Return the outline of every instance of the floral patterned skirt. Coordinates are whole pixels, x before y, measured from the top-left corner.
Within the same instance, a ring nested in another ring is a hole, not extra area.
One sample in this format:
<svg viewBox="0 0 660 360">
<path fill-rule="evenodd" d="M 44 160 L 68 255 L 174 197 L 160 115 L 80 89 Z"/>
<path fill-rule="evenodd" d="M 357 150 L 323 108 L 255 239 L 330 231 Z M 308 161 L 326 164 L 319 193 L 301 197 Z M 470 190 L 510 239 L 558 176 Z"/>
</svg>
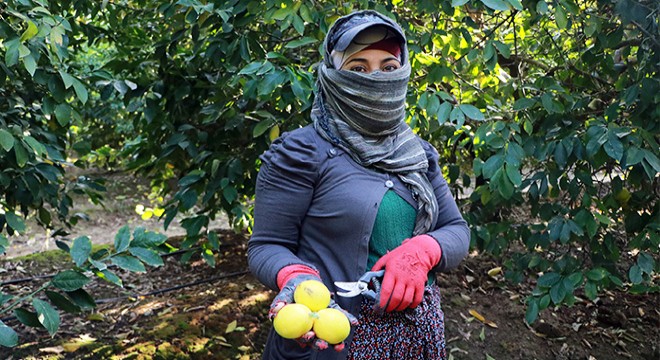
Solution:
<svg viewBox="0 0 660 360">
<path fill-rule="evenodd" d="M 399 312 L 395 311 L 390 313 L 374 310 L 372 301 L 363 299 L 358 319 L 359 323 L 355 329 L 355 334 L 349 349 L 348 360 L 383 360 L 387 359 L 424 360 L 445 360 L 447 356 L 445 345 L 444 328 L 444 314 L 441 308 L 441 300 L 440 291 L 437 285 L 430 285 L 425 288 L 424 299 L 418 307 Z"/>
</svg>

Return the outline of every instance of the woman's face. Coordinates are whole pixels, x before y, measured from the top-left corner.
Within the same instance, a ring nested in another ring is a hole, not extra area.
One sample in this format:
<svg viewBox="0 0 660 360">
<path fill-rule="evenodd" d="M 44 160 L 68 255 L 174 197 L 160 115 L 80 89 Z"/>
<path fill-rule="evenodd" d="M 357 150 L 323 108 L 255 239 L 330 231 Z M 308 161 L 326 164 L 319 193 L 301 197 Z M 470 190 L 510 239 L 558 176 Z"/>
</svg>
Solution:
<svg viewBox="0 0 660 360">
<path fill-rule="evenodd" d="M 385 50 L 373 49 L 369 49 L 360 51 L 350 56 L 344 64 L 342 65 L 341 70 L 345 70 L 366 73 L 370 73 L 374 71 L 390 72 L 399 69 L 401 65 L 400 61 L 393 55 Z"/>
</svg>

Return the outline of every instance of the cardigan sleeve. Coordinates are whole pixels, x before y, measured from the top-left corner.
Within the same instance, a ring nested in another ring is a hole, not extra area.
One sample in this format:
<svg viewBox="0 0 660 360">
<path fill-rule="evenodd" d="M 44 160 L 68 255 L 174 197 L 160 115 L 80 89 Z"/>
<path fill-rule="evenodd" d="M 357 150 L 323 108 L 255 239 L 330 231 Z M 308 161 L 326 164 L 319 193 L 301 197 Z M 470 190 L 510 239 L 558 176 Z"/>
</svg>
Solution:
<svg viewBox="0 0 660 360">
<path fill-rule="evenodd" d="M 441 271 L 446 271 L 457 267 L 462 260 L 467 256 L 469 250 L 470 240 L 470 231 L 466 222 L 463 218 L 438 165 L 439 156 L 436 149 L 426 141 L 422 141 L 429 163 L 429 167 L 427 175 L 433 187 L 438 204 L 438 217 L 434 228 L 428 234 L 437 240 L 442 250 L 442 256 L 439 264 L 437 265 L 436 270 Z"/>
<path fill-rule="evenodd" d="M 277 274 L 283 267 L 293 264 L 302 264 L 312 267 L 296 256 L 299 241 L 300 227 L 311 202 L 319 166 L 320 157 L 315 140 L 308 132 L 309 127 L 282 134 L 260 158 L 262 163 L 257 178 L 254 208 L 254 222 L 253 231 L 248 243 L 248 263 L 251 271 L 259 280 L 271 289 L 277 290 Z"/>
</svg>

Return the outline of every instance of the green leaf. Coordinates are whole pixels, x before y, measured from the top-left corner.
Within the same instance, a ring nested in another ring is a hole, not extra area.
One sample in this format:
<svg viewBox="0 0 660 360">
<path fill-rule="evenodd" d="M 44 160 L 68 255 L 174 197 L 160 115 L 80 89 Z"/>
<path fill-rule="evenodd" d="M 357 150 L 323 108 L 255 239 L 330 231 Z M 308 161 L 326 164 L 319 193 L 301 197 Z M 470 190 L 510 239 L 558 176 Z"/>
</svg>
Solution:
<svg viewBox="0 0 660 360">
<path fill-rule="evenodd" d="M 213 268 L 215 268 L 216 262 L 213 252 L 209 249 L 204 249 L 202 252 L 202 256 L 207 264 Z"/>
<path fill-rule="evenodd" d="M 103 269 L 102 271 L 96 273 L 97 276 L 111 283 L 120 287 L 123 287 L 123 283 L 121 279 L 113 272 L 107 269 Z"/>
<path fill-rule="evenodd" d="M 640 252 L 638 256 L 637 263 L 637 264 L 640 268 L 642 272 L 650 275 L 652 274 L 655 267 L 655 262 L 652 256 L 649 254 L 645 252 Z"/>
<path fill-rule="evenodd" d="M 38 28 L 36 24 L 32 21 L 28 20 L 27 23 L 28 23 L 28 27 L 27 28 L 23 33 L 20 38 L 20 41 L 23 42 L 27 41 L 31 39 L 38 34 Z"/>
<path fill-rule="evenodd" d="M 128 225 L 123 225 L 125 226 L 121 227 L 115 236 L 114 243 L 115 252 L 120 253 L 124 251 L 129 247 L 131 240 L 131 234 Z"/>
<path fill-rule="evenodd" d="M 508 0 L 508 2 L 512 5 L 514 9 L 519 10 L 523 10 L 523 6 L 520 0 Z"/>
<path fill-rule="evenodd" d="M 147 272 L 144 266 L 140 260 L 132 256 L 124 255 L 119 255 L 111 258 L 112 263 L 125 270 L 133 272 Z"/>
<path fill-rule="evenodd" d="M 60 317 L 58 312 L 48 303 L 40 299 L 34 298 L 32 303 L 37 312 L 39 321 L 46 329 L 52 337 L 56 333 L 59 327 L 60 323 Z"/>
<path fill-rule="evenodd" d="M 563 301 L 567 294 L 563 282 L 558 282 L 558 283 L 552 286 L 550 290 L 550 295 L 551 299 L 554 304 L 558 305 Z"/>
<path fill-rule="evenodd" d="M 599 222 L 605 225 L 610 225 L 612 224 L 612 220 L 606 215 L 596 212 L 592 214 L 594 215 L 594 217 L 599 220 Z"/>
<path fill-rule="evenodd" d="M 0 255 L 3 255 L 7 247 L 8 248 L 9 246 L 9 241 L 6 236 L 5 236 L 2 234 L 0 234 Z M 0 305 L 2 305 L 4 301 L 2 301 L 6 298 L 4 296 L 0 291 Z"/>
<path fill-rule="evenodd" d="M 294 40 L 289 42 L 285 45 L 285 48 L 289 48 L 289 49 L 293 48 L 297 48 L 309 45 L 309 44 L 316 43 L 318 40 L 316 38 L 310 37 L 302 37 L 304 38 Z"/>
<path fill-rule="evenodd" d="M 3 294 L 0 290 L 0 307 L 15 297 L 13 295 Z M 1 235 L 0 235 L 1 238 L 3 236 Z"/>
<path fill-rule="evenodd" d="M 232 186 L 228 186 L 223 189 L 223 196 L 227 202 L 231 203 L 238 197 L 238 193 L 236 189 Z"/>
<path fill-rule="evenodd" d="M 606 153 L 612 158 L 618 161 L 620 161 L 623 156 L 624 151 L 624 147 L 622 143 L 613 131 L 608 131 L 607 142 L 604 143 L 603 147 Z"/>
<path fill-rule="evenodd" d="M 208 238 L 208 242 L 212 249 L 214 250 L 218 250 L 220 246 L 220 241 L 218 236 L 216 232 L 215 231 L 211 231 L 210 233 L 209 231 L 207 238 Z"/>
<path fill-rule="evenodd" d="M 513 166 L 509 164 L 505 164 L 505 170 L 508 178 L 515 187 L 519 187 L 522 183 L 522 179 L 521 174 L 518 167 Z"/>
<path fill-rule="evenodd" d="M 15 231 L 19 232 L 20 233 L 24 232 L 26 228 L 26 226 L 22 218 L 17 215 L 13 212 L 10 211 L 5 213 L 5 217 L 7 224 L 10 227 Z"/>
<path fill-rule="evenodd" d="M 588 280 L 584 287 L 585 294 L 590 300 L 594 300 L 597 298 L 598 294 L 598 287 L 596 283 L 589 281 Z"/>
<path fill-rule="evenodd" d="M 71 121 L 72 115 L 72 108 L 67 104 L 58 104 L 55 108 L 55 115 L 58 122 L 61 126 L 66 126 Z"/>
<path fill-rule="evenodd" d="M 511 54 L 511 51 L 509 46 L 505 44 L 500 41 L 493 41 L 493 43 L 497 49 L 504 58 L 509 59 Z M 509 2 L 516 2 L 520 5 L 520 0 L 509 0 Z"/>
<path fill-rule="evenodd" d="M 238 72 L 238 75 L 247 75 L 256 73 L 257 71 L 261 69 L 264 64 L 261 62 L 252 62 L 246 66 Z"/>
<path fill-rule="evenodd" d="M 464 5 L 470 0 L 452 0 L 451 6 L 454 7 L 459 7 Z"/>
<path fill-rule="evenodd" d="M 9 347 L 15 347 L 18 343 L 18 334 L 11 328 L 6 325 L 0 320 L 0 346 Z"/>
<path fill-rule="evenodd" d="M 537 280 L 537 284 L 538 286 L 548 288 L 553 286 L 558 283 L 561 279 L 561 275 L 557 274 L 559 273 L 550 272 L 543 275 Z"/>
<path fill-rule="evenodd" d="M 489 8 L 493 9 L 494 10 L 505 11 L 509 10 L 509 5 L 505 2 L 501 0 L 481 0 L 482 3 Z"/>
<path fill-rule="evenodd" d="M 480 121 L 485 119 L 484 115 L 479 109 L 472 105 L 468 104 L 463 104 L 459 105 L 459 107 L 464 114 L 468 117 L 474 120 Z"/>
<path fill-rule="evenodd" d="M 449 118 L 450 114 L 452 110 L 452 105 L 448 102 L 444 102 L 438 107 L 437 116 L 437 120 L 439 125 L 443 125 Z"/>
<path fill-rule="evenodd" d="M 521 98 L 517 100 L 516 100 L 513 105 L 513 109 L 514 111 L 518 111 L 526 109 L 531 107 L 536 103 L 536 99 L 525 98 Z"/>
<path fill-rule="evenodd" d="M 526 312 L 525 319 L 528 324 L 531 324 L 537 319 L 539 311 L 539 306 L 537 301 L 533 300 L 530 300 L 528 304 Z"/>
<path fill-rule="evenodd" d="M 429 115 L 437 114 L 438 111 L 440 106 L 440 101 L 439 97 L 434 94 L 429 94 L 428 98 L 428 102 L 426 106 L 426 110 Z"/>
<path fill-rule="evenodd" d="M 660 160 L 655 154 L 650 151 L 645 149 L 646 150 L 643 150 L 644 154 L 644 158 L 648 163 L 656 172 L 660 172 Z"/>
<path fill-rule="evenodd" d="M 0 129 L 0 147 L 2 147 L 7 153 L 11 150 L 14 145 L 14 137 L 8 131 L 4 129 Z"/>
<path fill-rule="evenodd" d="M 46 295 L 51 302 L 60 309 L 68 313 L 76 314 L 81 312 L 81 308 L 77 305 L 73 303 L 68 299 L 64 296 L 56 292 L 50 291 L 45 291 Z"/>
<path fill-rule="evenodd" d="M 88 92 L 84 84 L 79 80 L 75 78 L 73 84 L 74 90 L 79 100 L 84 104 L 88 101 Z"/>
<path fill-rule="evenodd" d="M 632 266 L 631 266 L 628 273 L 630 281 L 634 284 L 639 284 L 643 281 L 642 272 L 641 268 L 636 264 Z"/>
<path fill-rule="evenodd" d="M 482 171 L 483 176 L 488 179 L 493 177 L 496 171 L 500 169 L 504 166 L 504 158 L 502 154 L 497 154 L 492 156 L 483 164 Z"/>
<path fill-rule="evenodd" d="M 253 138 L 256 138 L 262 135 L 269 129 L 273 126 L 274 122 L 274 120 L 270 119 L 260 121 L 254 128 L 253 131 Z"/>
<path fill-rule="evenodd" d="M 608 273 L 604 268 L 594 268 L 596 269 L 592 269 L 585 273 L 586 278 L 593 281 L 600 281 L 606 277 Z"/>
<path fill-rule="evenodd" d="M 492 44 L 492 41 L 488 41 L 485 46 L 484 49 L 484 53 L 483 58 L 485 62 L 486 62 L 492 58 L 496 53 L 495 48 Z"/>
<path fill-rule="evenodd" d="M 165 265 L 160 255 L 154 251 L 149 249 L 138 247 L 129 247 L 129 252 L 141 260 L 145 263 L 151 266 L 160 266 Z"/>
<path fill-rule="evenodd" d="M 69 298 L 77 305 L 84 309 L 91 309 L 96 307 L 96 303 L 94 299 L 83 289 L 78 289 L 74 291 L 67 291 L 66 293 Z"/>
<path fill-rule="evenodd" d="M 27 150 L 25 148 L 21 143 L 22 142 L 16 142 L 14 145 L 14 150 L 16 161 L 19 167 L 23 168 L 27 163 L 29 159 L 29 155 Z"/>
<path fill-rule="evenodd" d="M 86 262 L 92 250 L 92 244 L 90 239 L 86 236 L 82 236 L 75 239 L 71 248 L 70 253 L 73 260 L 77 266 L 82 266 L 82 264 Z"/>
<path fill-rule="evenodd" d="M 75 80 L 75 78 L 71 75 L 62 70 L 59 70 L 60 77 L 61 77 L 66 90 L 67 89 L 70 88 L 73 84 Z"/>
<path fill-rule="evenodd" d="M 566 12 L 562 6 L 557 3 L 557 5 L 555 9 L 555 20 L 557 24 L 558 28 L 563 29 L 567 28 L 568 20 Z"/>
<path fill-rule="evenodd" d="M 158 246 L 162 244 L 167 240 L 167 236 L 163 234 L 151 231 L 148 231 L 143 234 L 135 239 L 131 244 L 131 248 L 139 247 L 146 248 L 152 248 Z"/>
<path fill-rule="evenodd" d="M 90 257 L 89 261 L 92 266 L 98 270 L 101 271 L 107 268 L 107 266 L 104 262 L 95 260 L 91 258 Z"/>
<path fill-rule="evenodd" d="M 626 158 L 626 164 L 627 166 L 631 166 L 640 163 L 644 158 L 644 152 L 639 147 L 631 146 L 631 147 L 627 149 Z"/>
<path fill-rule="evenodd" d="M 497 189 L 504 199 L 510 199 L 512 196 L 515 190 L 512 183 L 506 175 L 504 169 L 499 169 L 493 177 L 492 181 L 496 183 Z"/>
<path fill-rule="evenodd" d="M 543 310 L 547 308 L 550 304 L 551 298 L 549 294 L 545 294 L 547 295 L 542 296 L 538 303 L 539 303 L 539 310 Z"/>
<path fill-rule="evenodd" d="M 14 39 L 6 41 L 3 44 L 6 49 L 5 56 L 5 63 L 7 67 L 11 67 L 17 64 L 19 59 L 19 49 L 20 43 L 19 38 L 14 38 Z"/>
<path fill-rule="evenodd" d="M 549 114 L 556 113 L 563 113 L 564 111 L 564 107 L 562 103 L 553 98 L 551 94 L 550 93 L 546 93 L 541 96 L 541 101 L 543 106 Z"/>
<path fill-rule="evenodd" d="M 34 54 L 30 53 L 30 54 L 22 58 L 23 63 L 25 68 L 32 77 L 35 73 L 37 68 L 37 64 L 35 58 L 34 59 Z"/>
<path fill-rule="evenodd" d="M 37 313 L 27 310 L 23 308 L 16 308 L 13 312 L 17 319 L 23 324 L 27 326 L 38 328 L 42 328 L 44 326 L 40 322 L 38 318 Z"/>
<path fill-rule="evenodd" d="M 454 125 L 457 129 L 463 126 L 463 125 L 465 121 L 465 114 L 460 109 L 457 105 L 450 113 L 450 120 Z"/>
<path fill-rule="evenodd" d="M 38 156 L 46 156 L 47 154 L 47 150 L 45 146 L 41 143 L 31 136 L 24 136 L 23 141 L 27 143 Z"/>
<path fill-rule="evenodd" d="M 76 271 L 72 270 L 66 270 L 57 274 L 51 281 L 52 285 L 60 289 L 68 292 L 77 290 L 89 283 L 90 279 L 84 275 Z"/>
</svg>

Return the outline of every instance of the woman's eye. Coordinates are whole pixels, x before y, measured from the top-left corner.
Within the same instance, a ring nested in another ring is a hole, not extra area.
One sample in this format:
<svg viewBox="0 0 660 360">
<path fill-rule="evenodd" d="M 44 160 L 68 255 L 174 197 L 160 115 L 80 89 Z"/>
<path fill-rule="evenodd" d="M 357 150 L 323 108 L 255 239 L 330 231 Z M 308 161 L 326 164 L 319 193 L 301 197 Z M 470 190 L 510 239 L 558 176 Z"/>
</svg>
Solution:
<svg viewBox="0 0 660 360">
<path fill-rule="evenodd" d="M 356 66 L 349 68 L 350 71 L 359 72 L 368 72 L 366 68 L 367 67 L 361 66 Z"/>
<path fill-rule="evenodd" d="M 382 69 L 383 72 L 391 72 L 396 70 L 399 69 L 399 66 L 394 64 L 386 64 Z"/>
</svg>

